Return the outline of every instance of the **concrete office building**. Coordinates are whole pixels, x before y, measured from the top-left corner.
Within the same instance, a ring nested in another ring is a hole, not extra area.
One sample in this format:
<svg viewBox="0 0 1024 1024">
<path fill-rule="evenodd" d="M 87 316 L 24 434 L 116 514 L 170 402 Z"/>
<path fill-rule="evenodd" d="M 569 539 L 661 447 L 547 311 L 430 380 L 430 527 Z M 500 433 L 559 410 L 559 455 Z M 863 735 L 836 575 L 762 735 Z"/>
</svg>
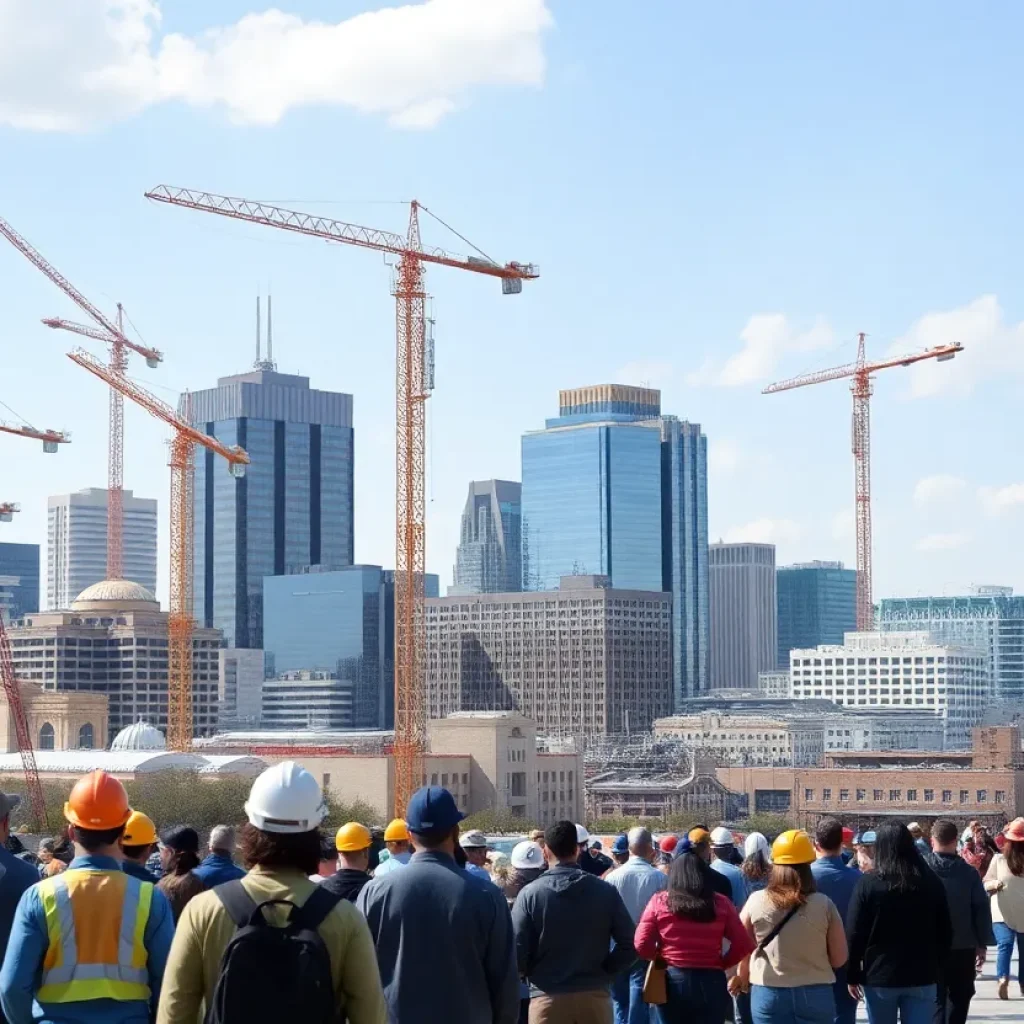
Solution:
<svg viewBox="0 0 1024 1024">
<path fill-rule="evenodd" d="M 166 733 L 168 712 L 168 617 L 152 594 L 138 583 L 122 580 L 98 582 L 78 596 L 67 609 L 30 614 L 9 630 L 15 672 L 18 679 L 37 684 L 46 691 L 102 693 L 108 701 L 110 732 L 117 732 L 144 718 Z M 217 728 L 218 659 L 221 637 L 217 630 L 196 628 L 193 640 L 193 702 L 195 735 L 209 735 Z"/>
<path fill-rule="evenodd" d="M 522 438 L 523 566 L 524 591 L 554 590 L 563 576 L 595 574 L 607 576 L 618 589 L 671 592 L 673 599 L 673 692 L 676 702 L 707 689 L 708 625 L 707 496 L 706 439 L 698 426 L 661 413 L 660 391 L 612 384 L 560 391 L 558 416 L 547 420 L 545 429 L 526 433 Z"/>
<path fill-rule="evenodd" d="M 1024 595 L 1014 595 L 1011 587 L 976 587 L 970 595 L 955 597 L 886 598 L 881 600 L 878 619 L 881 631 L 927 630 L 940 642 L 979 649 L 986 652 L 993 700 L 1022 704 L 1024 700 Z"/>
<path fill-rule="evenodd" d="M 539 731 L 546 736 L 583 736 L 644 730 L 670 709 L 672 701 L 671 596 L 665 593 L 612 589 L 606 576 L 565 577 L 556 591 L 437 598 L 426 602 L 426 672 L 429 717 L 440 719 L 457 712 L 506 710 L 519 712 L 537 723 Z"/>
<path fill-rule="evenodd" d="M 52 496 L 48 499 L 47 571 L 47 609 L 67 609 L 80 593 L 107 578 L 107 489 L 88 488 L 71 494 Z M 157 586 L 157 500 L 134 497 L 132 490 L 123 490 L 123 578 L 137 583 L 151 593 L 155 593 Z"/>
<path fill-rule="evenodd" d="M 508 480 L 471 481 L 461 522 L 460 537 L 450 594 L 499 593 L 515 592 L 522 589 L 522 575 L 521 484 Z"/>
<path fill-rule="evenodd" d="M 265 676 L 265 658 L 264 651 L 240 648 L 224 648 L 219 651 L 218 731 L 259 726 L 262 712 L 262 693 Z"/>
<path fill-rule="evenodd" d="M 6 607 L 10 618 L 16 619 L 27 613 L 39 611 L 40 605 L 40 546 L 36 544 L 8 543 L 3 541 L 0 545 L 0 577 L 8 577 L 10 581 L 7 586 L 9 597 Z"/>
<path fill-rule="evenodd" d="M 778 647 L 775 548 L 770 544 L 718 542 L 709 547 L 710 610 L 710 671 L 711 689 L 757 689 L 758 673 L 775 668 Z"/>
<path fill-rule="evenodd" d="M 856 571 L 844 568 L 841 562 L 814 561 L 778 568 L 776 573 L 777 597 L 778 667 L 788 672 L 790 650 L 810 648 L 823 644 L 842 644 L 845 633 L 856 631 Z"/>
<path fill-rule="evenodd" d="M 353 458 L 352 395 L 311 389 L 308 377 L 277 373 L 269 361 L 259 361 L 254 371 L 219 379 L 216 388 L 191 393 L 186 412 L 194 426 L 227 445 L 241 445 L 252 459 L 244 478 L 234 478 L 213 452 L 199 452 L 195 474 L 194 609 L 199 624 L 223 631 L 226 646 L 255 649 L 264 647 L 263 579 L 314 564 L 333 570 L 353 564 Z"/>
<path fill-rule="evenodd" d="M 984 651 L 941 643 L 926 632 L 865 632 L 847 634 L 843 645 L 823 645 L 816 648 L 791 652 L 791 693 L 793 698 L 823 698 L 857 711 L 865 708 L 929 710 L 943 722 L 945 748 L 950 750 L 967 749 L 972 729 L 978 722 L 990 693 L 987 656 Z"/>
</svg>

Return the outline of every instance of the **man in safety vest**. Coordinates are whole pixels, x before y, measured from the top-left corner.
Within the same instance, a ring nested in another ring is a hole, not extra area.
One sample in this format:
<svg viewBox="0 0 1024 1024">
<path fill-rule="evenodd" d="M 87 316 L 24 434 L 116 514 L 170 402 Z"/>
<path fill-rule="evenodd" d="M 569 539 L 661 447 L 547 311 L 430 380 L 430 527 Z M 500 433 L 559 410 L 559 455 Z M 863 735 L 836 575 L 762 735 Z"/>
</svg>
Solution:
<svg viewBox="0 0 1024 1024">
<path fill-rule="evenodd" d="M 0 1001 L 10 1024 L 32 1024 L 36 1020 L 61 1024 L 143 1024 L 153 1016 L 174 929 L 170 906 L 155 886 L 123 871 L 119 843 L 131 813 L 123 785 L 104 771 L 94 771 L 76 783 L 64 808 L 77 854 L 65 872 L 43 880 L 24 893 L 19 903 L 0 978 Z"/>
</svg>

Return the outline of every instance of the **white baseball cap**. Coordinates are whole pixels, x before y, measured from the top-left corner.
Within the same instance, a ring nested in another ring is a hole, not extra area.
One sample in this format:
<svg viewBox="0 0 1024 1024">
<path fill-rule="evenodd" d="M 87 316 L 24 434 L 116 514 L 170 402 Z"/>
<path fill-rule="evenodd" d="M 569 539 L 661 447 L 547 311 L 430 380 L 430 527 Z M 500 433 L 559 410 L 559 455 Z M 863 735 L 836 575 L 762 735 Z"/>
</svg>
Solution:
<svg viewBox="0 0 1024 1024">
<path fill-rule="evenodd" d="M 746 838 L 744 845 L 744 850 L 745 856 L 749 857 L 759 852 L 768 853 L 770 849 L 768 842 L 765 836 L 758 832 L 752 832 Z"/>
<path fill-rule="evenodd" d="M 577 837 L 577 845 L 589 842 L 590 835 L 586 828 L 581 824 L 578 823 L 575 825 Z"/>
<path fill-rule="evenodd" d="M 511 855 L 511 863 L 513 868 L 520 869 L 529 869 L 543 867 L 545 860 L 543 852 L 538 843 L 528 840 L 518 843 L 513 849 Z"/>
<path fill-rule="evenodd" d="M 489 845 L 485 834 L 479 830 L 470 830 L 460 836 L 460 846 L 464 848 L 474 849 L 485 848 Z"/>
<path fill-rule="evenodd" d="M 710 837 L 712 846 L 730 846 L 734 845 L 734 839 L 730 830 L 722 825 L 713 830 Z"/>
</svg>

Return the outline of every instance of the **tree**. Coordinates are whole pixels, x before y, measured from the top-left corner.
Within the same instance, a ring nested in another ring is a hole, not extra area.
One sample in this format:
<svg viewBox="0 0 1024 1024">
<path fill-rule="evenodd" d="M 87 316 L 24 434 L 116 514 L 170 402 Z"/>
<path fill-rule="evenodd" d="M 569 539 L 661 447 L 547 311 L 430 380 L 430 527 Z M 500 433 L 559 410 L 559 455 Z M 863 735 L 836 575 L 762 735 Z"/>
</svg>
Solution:
<svg viewBox="0 0 1024 1024">
<path fill-rule="evenodd" d="M 761 832 L 770 842 L 783 832 L 794 829 L 796 826 L 788 819 L 782 815 L 772 813 L 762 812 L 753 814 L 737 824 L 737 830 L 748 833 L 753 832 Z"/>
<path fill-rule="evenodd" d="M 464 832 L 473 829 L 479 830 L 492 835 L 525 834 L 538 827 L 526 819 L 516 816 L 508 809 L 485 809 L 469 816 L 463 821 L 461 827 Z"/>
</svg>

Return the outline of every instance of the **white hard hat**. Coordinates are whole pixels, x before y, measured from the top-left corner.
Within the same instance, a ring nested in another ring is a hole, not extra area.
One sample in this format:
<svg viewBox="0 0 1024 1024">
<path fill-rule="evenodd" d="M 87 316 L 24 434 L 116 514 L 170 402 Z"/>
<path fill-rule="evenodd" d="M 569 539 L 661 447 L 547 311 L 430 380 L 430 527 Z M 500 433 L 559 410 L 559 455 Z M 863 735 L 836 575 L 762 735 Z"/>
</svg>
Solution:
<svg viewBox="0 0 1024 1024">
<path fill-rule="evenodd" d="M 327 807 L 320 787 L 316 780 L 305 768 L 291 760 L 272 765 L 254 781 L 245 809 L 249 823 L 264 832 L 283 834 L 295 834 L 311 831 L 317 828 L 327 815 Z"/>
<path fill-rule="evenodd" d="M 529 869 L 542 867 L 545 861 L 542 849 L 536 842 L 524 841 L 517 844 L 513 849 L 511 855 L 511 866 L 517 869 Z"/>
<path fill-rule="evenodd" d="M 577 844 L 583 844 L 588 842 L 590 838 L 590 835 L 586 828 L 581 824 L 578 823 L 575 825 L 577 837 Z"/>
<path fill-rule="evenodd" d="M 734 838 L 731 831 L 722 825 L 713 830 L 710 837 L 712 846 L 730 846 L 734 845 Z"/>
<path fill-rule="evenodd" d="M 768 854 L 771 849 L 765 836 L 758 832 L 752 832 L 746 838 L 744 845 L 744 850 L 745 856 L 749 857 L 759 852 Z"/>
</svg>

